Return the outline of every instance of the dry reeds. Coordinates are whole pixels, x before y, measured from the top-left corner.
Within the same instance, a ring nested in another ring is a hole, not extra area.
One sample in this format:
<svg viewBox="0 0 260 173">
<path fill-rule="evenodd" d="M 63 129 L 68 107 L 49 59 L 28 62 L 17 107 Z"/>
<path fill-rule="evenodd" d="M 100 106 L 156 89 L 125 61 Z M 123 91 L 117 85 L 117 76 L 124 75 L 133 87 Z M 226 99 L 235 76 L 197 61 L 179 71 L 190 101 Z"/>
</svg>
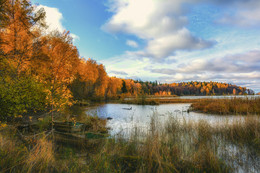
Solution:
<svg viewBox="0 0 260 173">
<path fill-rule="evenodd" d="M 29 172 L 35 171 L 39 172 L 43 172 L 43 170 L 47 170 L 48 168 L 52 167 L 53 164 L 55 159 L 54 158 L 54 150 L 53 145 L 51 141 L 49 141 L 43 137 L 37 141 L 35 146 L 30 150 L 28 154 L 28 158 L 26 160 L 27 168 Z"/>
<path fill-rule="evenodd" d="M 217 114 L 224 115 L 231 115 L 229 114 L 236 115 L 260 115 L 260 98 L 249 99 L 247 98 L 234 98 L 230 99 L 202 99 L 192 104 L 192 110 L 207 113 Z"/>
<path fill-rule="evenodd" d="M 259 159 L 260 155 L 259 149 L 260 117 L 247 117 L 243 120 L 239 121 L 229 122 L 220 126 L 210 124 L 205 121 L 194 122 L 181 120 L 171 116 L 167 123 L 162 125 L 156 119 L 156 113 L 152 118 L 149 129 L 146 133 L 145 137 L 142 136 L 142 132 L 135 128 L 130 136 L 124 136 L 124 135 L 112 137 L 103 140 L 101 147 L 96 147 L 85 149 L 85 154 L 79 153 L 72 147 L 62 147 L 62 150 L 57 150 L 54 146 L 54 141 L 50 141 L 43 137 L 36 141 L 36 145 L 31 149 L 27 149 L 17 138 L 7 138 L 1 134 L 0 139 L 0 153 L 2 158 L 8 158 L 1 162 L 0 168 L 9 172 L 92 172 L 232 172 L 236 172 L 238 169 L 251 172 L 253 169 L 258 170 L 257 164 L 252 166 L 247 163 L 241 162 L 241 156 L 237 154 L 252 152 L 257 154 L 249 157 Z M 232 157 L 233 147 L 240 147 L 239 152 L 235 153 L 236 157 Z M 93 152 L 94 148 L 98 151 Z M 231 148 L 226 150 L 223 148 Z M 94 144 L 99 146 L 99 143 Z"/>
</svg>

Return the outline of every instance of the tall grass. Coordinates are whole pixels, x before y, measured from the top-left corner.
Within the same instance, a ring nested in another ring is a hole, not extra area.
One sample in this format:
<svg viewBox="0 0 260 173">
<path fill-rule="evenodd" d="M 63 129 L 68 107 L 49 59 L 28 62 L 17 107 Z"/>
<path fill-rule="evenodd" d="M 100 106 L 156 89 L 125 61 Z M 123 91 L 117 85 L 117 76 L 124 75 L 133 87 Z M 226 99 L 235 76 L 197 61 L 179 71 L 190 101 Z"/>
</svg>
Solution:
<svg viewBox="0 0 260 173">
<path fill-rule="evenodd" d="M 218 129 L 218 133 L 221 133 L 226 140 L 230 141 L 239 145 L 246 145 L 246 146 L 251 148 L 257 153 L 260 155 L 260 118 L 254 117 L 246 117 L 243 122 L 239 121 L 236 121 L 231 124 L 232 125 L 221 127 L 223 128 Z"/>
<path fill-rule="evenodd" d="M 260 98 L 249 99 L 241 98 L 234 98 L 230 99 L 202 99 L 196 102 L 195 102 L 191 105 L 192 109 L 196 111 L 200 111 L 206 113 L 210 113 L 224 115 L 230 114 L 235 115 L 247 115 L 251 114 L 256 115 L 260 115 Z"/>
<path fill-rule="evenodd" d="M 205 121 L 193 122 L 178 119 L 173 116 L 165 123 L 159 123 L 158 117 L 155 113 L 151 120 L 149 128 L 146 133 L 135 127 L 130 136 L 122 134 L 95 142 L 95 147 L 89 148 L 85 148 L 79 152 L 76 148 L 63 146 L 59 146 L 55 139 L 47 138 L 44 136 L 36 140 L 35 144 L 30 149 L 16 137 L 9 129 L 9 133 L 1 131 L 0 136 L 0 157 L 6 159 L 1 159 L 0 168 L 4 172 L 236 172 L 240 169 L 246 171 L 259 170 L 259 165 L 254 160 L 259 161 L 260 155 L 259 149 L 260 117 L 247 117 L 244 121 L 228 123 L 224 125 L 214 125 L 209 124 Z M 240 148 L 237 156 L 232 155 L 234 147 Z M 241 158 L 240 154 L 250 155 L 241 164 Z"/>
</svg>

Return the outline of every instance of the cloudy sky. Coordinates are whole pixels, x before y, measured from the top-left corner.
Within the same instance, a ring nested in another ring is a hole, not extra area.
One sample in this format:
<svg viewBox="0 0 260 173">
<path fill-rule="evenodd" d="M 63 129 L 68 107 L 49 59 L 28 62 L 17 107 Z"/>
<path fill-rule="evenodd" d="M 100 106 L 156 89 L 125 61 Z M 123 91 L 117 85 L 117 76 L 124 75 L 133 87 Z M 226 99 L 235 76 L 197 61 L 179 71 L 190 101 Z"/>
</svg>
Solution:
<svg viewBox="0 0 260 173">
<path fill-rule="evenodd" d="M 260 0 L 33 0 L 32 2 L 45 9 L 47 14 L 46 21 L 50 25 L 49 30 L 69 30 L 79 50 L 81 56 L 86 58 L 90 57 L 104 64 L 109 75 L 125 78 L 130 78 L 146 80 L 157 80 L 161 82 L 178 82 L 195 80 L 200 81 L 215 81 L 226 82 L 248 87 L 260 92 Z"/>
</svg>

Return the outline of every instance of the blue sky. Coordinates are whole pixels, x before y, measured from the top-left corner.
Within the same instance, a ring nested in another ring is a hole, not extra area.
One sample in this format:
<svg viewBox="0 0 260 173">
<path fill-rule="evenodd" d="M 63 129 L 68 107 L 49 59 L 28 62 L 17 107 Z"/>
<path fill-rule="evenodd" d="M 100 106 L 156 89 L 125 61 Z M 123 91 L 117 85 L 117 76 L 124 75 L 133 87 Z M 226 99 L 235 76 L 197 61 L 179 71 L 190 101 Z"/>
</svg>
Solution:
<svg viewBox="0 0 260 173">
<path fill-rule="evenodd" d="M 157 80 L 161 82 L 178 82 L 194 80 L 201 81 L 215 81 L 226 82 L 248 87 L 256 91 L 260 91 L 260 0 L 224 0 L 33 0 L 32 2 L 37 4 L 41 7 L 45 8 L 47 16 L 46 20 L 50 26 L 49 30 L 56 29 L 62 31 L 65 29 L 70 31 L 75 43 L 79 50 L 81 56 L 88 58 L 92 58 L 104 64 L 109 75 L 125 78 L 130 78 L 146 80 Z"/>
</svg>

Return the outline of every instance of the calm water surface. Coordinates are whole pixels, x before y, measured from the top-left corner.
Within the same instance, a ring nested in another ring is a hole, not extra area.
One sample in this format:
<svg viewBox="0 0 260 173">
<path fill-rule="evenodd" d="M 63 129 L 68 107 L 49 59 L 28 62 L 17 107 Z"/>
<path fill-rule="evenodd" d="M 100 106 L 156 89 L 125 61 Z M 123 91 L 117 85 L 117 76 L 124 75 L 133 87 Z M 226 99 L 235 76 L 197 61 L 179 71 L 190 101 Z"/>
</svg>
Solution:
<svg viewBox="0 0 260 173">
<path fill-rule="evenodd" d="M 112 129 L 109 131 L 112 135 L 120 133 L 124 133 L 125 134 L 130 133 L 133 128 L 137 127 L 144 130 L 144 131 L 150 127 L 151 117 L 156 117 L 156 121 L 162 124 L 167 121 L 169 117 L 175 117 L 181 121 L 188 121 L 197 122 L 201 120 L 204 120 L 211 124 L 215 125 L 219 125 L 223 124 L 227 122 L 237 121 L 241 121 L 245 118 L 242 116 L 226 116 L 212 115 L 193 112 L 189 112 L 187 111 L 191 104 L 174 104 L 150 105 L 144 105 L 122 104 L 105 104 L 94 107 L 86 109 L 86 113 L 93 116 L 97 115 L 98 117 L 105 118 L 111 117 L 113 119 L 108 122 L 107 126 Z"/>
</svg>

